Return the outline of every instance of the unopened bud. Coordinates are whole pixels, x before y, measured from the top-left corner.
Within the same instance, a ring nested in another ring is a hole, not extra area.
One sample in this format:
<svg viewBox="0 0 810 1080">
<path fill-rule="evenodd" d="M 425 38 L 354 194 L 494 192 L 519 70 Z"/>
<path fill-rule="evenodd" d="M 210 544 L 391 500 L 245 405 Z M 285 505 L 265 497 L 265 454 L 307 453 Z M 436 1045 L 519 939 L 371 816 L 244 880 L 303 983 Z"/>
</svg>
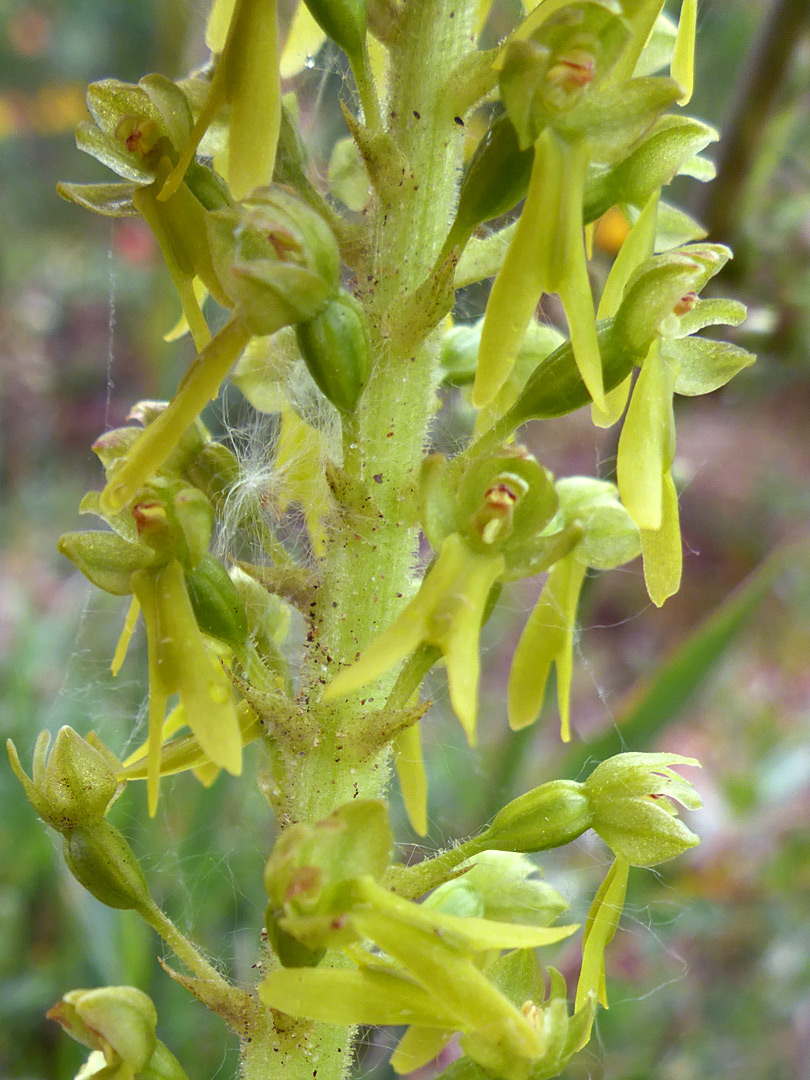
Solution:
<svg viewBox="0 0 810 1080">
<path fill-rule="evenodd" d="M 236 301 L 239 313 L 255 335 L 270 335 L 282 327 L 313 319 L 338 289 L 340 258 L 336 241 L 324 219 L 293 192 L 277 185 L 255 190 L 248 199 L 234 207 L 211 212 L 207 216 L 210 246 L 216 274 L 228 293 Z"/>
<path fill-rule="evenodd" d="M 315 20 L 330 38 L 353 60 L 360 58 L 364 49 L 367 20 L 366 0 L 306 0 L 306 5 Z"/>
<path fill-rule="evenodd" d="M 468 165 L 461 184 L 456 215 L 445 245 L 447 251 L 457 244 L 463 244 L 477 226 L 498 217 L 512 209 L 524 196 L 528 187 L 533 159 L 533 149 L 521 149 L 515 128 L 508 114 L 504 113 L 495 119 L 480 141 Z M 474 361 L 477 351 L 477 340 L 470 380 L 474 374 Z"/>
<path fill-rule="evenodd" d="M 14 744 L 9 740 L 7 747 L 13 770 L 22 784 L 28 798 L 43 821 L 55 829 L 65 832 L 79 826 L 91 825 L 101 821 L 119 786 L 109 759 L 69 727 L 64 726 L 59 731 L 48 755 L 49 735 L 44 731 L 38 739 L 34 757 L 33 779 L 29 779 L 22 769 Z"/>
<path fill-rule="evenodd" d="M 305 363 L 315 382 L 326 398 L 342 413 L 350 413 L 355 410 L 370 373 L 370 360 L 361 310 L 356 301 L 347 293 L 341 293 L 327 304 L 312 320 L 297 324 L 297 340 Z"/>
<path fill-rule="evenodd" d="M 479 839 L 482 848 L 527 853 L 562 846 L 576 839 L 592 825 L 592 813 L 588 797 L 581 784 L 567 780 L 556 780 L 545 784 L 512 801 L 500 811 Z"/>
<path fill-rule="evenodd" d="M 72 1038 L 88 1048 L 102 1052 L 108 1065 L 125 1064 L 134 1073 L 140 1073 L 150 1061 L 157 1045 L 156 1035 L 157 1015 L 154 1004 L 148 996 L 130 985 L 69 991 L 47 1014 L 48 1018 L 57 1021 Z"/>
<path fill-rule="evenodd" d="M 66 864 L 77 881 L 95 897 L 107 906 L 118 909 L 140 909 L 152 903 L 144 874 L 130 846 L 122 834 L 105 819 L 97 823 L 72 829 L 64 835 L 64 856 Z"/>
<path fill-rule="evenodd" d="M 196 567 L 185 575 L 185 583 L 197 623 L 203 632 L 224 642 L 234 649 L 242 649 L 247 635 L 247 620 L 243 600 L 224 567 L 217 559 L 210 555 L 205 555 Z"/>
</svg>

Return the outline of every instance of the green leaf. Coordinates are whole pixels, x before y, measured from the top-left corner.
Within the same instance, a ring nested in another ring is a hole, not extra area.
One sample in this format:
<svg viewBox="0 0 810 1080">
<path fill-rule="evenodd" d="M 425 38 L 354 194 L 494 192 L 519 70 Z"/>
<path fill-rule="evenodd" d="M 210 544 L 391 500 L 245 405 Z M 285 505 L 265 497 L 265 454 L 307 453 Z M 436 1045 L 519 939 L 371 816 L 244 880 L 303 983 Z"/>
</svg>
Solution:
<svg viewBox="0 0 810 1080">
<path fill-rule="evenodd" d="M 736 345 L 704 338 L 690 338 L 664 342 L 662 349 L 667 359 L 678 365 L 674 392 L 686 396 L 698 396 L 710 393 L 723 386 L 738 373 L 753 364 L 756 359 L 755 355 Z"/>
</svg>

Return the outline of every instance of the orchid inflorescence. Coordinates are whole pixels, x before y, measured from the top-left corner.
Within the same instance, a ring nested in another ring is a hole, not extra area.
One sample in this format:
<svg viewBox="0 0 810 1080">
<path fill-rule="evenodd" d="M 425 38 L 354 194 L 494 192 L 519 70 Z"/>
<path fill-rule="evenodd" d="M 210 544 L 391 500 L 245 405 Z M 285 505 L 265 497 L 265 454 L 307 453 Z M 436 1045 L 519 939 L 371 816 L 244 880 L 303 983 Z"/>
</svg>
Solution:
<svg viewBox="0 0 810 1080">
<path fill-rule="evenodd" d="M 553 666 L 562 739 L 571 740 L 571 687 L 579 596 L 587 574 L 625 566 L 641 555 L 649 598 L 659 606 L 679 588 L 682 569 L 672 397 L 710 394 L 755 359 L 739 346 L 695 335 L 708 326 L 740 324 L 746 309 L 735 301 L 699 296 L 732 255 L 660 196 L 676 175 L 711 178 L 702 150 L 718 136 L 709 126 L 676 111 L 691 94 L 696 4 L 685 0 L 677 26 L 662 13 L 663 0 L 543 0 L 489 53 L 470 46 L 492 5 L 432 0 L 424 20 L 414 4 L 357 0 L 304 0 L 281 52 L 275 0 L 215 0 L 206 31 L 213 64 L 177 82 L 150 74 L 134 85 L 108 80 L 90 85 L 77 145 L 119 176 L 117 182 L 59 185 L 65 199 L 108 217 L 141 217 L 157 239 L 183 311 L 172 338 L 190 332 L 196 352 L 171 401 L 136 404 L 128 426 L 105 432 L 93 446 L 105 470 L 105 487 L 82 502 L 107 528 L 62 536 L 59 548 L 97 588 L 132 600 L 112 666 L 118 673 L 140 617 L 145 627 L 150 689 L 146 740 L 123 762 L 97 738 L 62 729 L 52 749 L 40 738 L 30 779 L 10 746 L 13 767 L 41 819 L 61 833 L 70 870 L 101 902 L 142 913 L 194 973 L 177 977 L 243 1036 L 243 1073 L 250 1080 L 260 1045 L 292 1061 L 302 1052 L 290 1030 L 320 1045 L 323 1075 L 337 1080 L 358 1024 L 405 1025 L 391 1063 L 398 1073 L 430 1063 L 456 1037 L 463 1056 L 446 1071 L 447 1080 L 546 1080 L 589 1040 L 598 1004 L 606 1006 L 605 951 L 619 923 L 630 866 L 655 866 L 698 843 L 677 812 L 700 806 L 696 791 L 673 767 L 698 763 L 675 754 L 623 753 L 597 765 L 584 781 L 550 780 L 504 806 L 478 835 L 413 867 L 396 863 L 384 792 L 393 759 L 413 830 L 427 832 L 427 781 L 420 740 L 422 678 L 443 661 L 451 706 L 471 746 L 478 739 L 480 634 L 505 584 L 546 575 L 513 655 L 506 694 L 507 723 L 517 731 L 537 721 Z M 149 814 L 157 811 L 161 777 L 190 769 L 208 786 L 222 771 L 239 777 L 251 742 L 266 749 L 262 787 L 281 828 L 265 867 L 267 945 L 261 979 L 249 994 L 227 982 L 155 906 L 132 849 L 105 815 L 128 781 L 145 779 Z M 80 1076 L 180 1078 L 183 1071 L 155 1034 L 154 1006 L 134 987 L 70 991 L 50 1014 L 94 1053 Z M 352 140 L 337 144 L 330 192 L 313 176 L 299 132 L 297 102 L 281 84 L 328 37 L 346 56 L 360 108 L 343 107 Z M 614 855 L 583 927 L 582 961 L 571 1008 L 564 977 L 536 953 L 571 937 L 579 927 L 555 924 L 568 905 L 527 856 L 575 841 L 592 829 Z M 598 426 L 622 422 L 616 477 L 556 476 L 520 441 L 526 422 L 567 415 L 587 405 Z M 213 440 L 200 415 L 233 370 L 233 382 L 256 409 L 272 415 L 274 480 L 252 504 L 238 501 L 244 466 L 226 445 Z M 423 450 L 440 389 L 453 386 L 475 413 L 468 443 L 453 456 Z M 628 229 L 594 309 L 589 264 L 594 222 L 613 207 Z M 259 537 L 266 559 L 230 559 L 214 541 L 239 505 L 238 525 Z M 494 276 L 482 319 L 452 324 L 455 287 Z M 463 117 L 476 107 L 487 124 L 458 184 Z M 549 292 L 560 297 L 569 336 L 537 320 L 538 301 Z M 273 524 L 292 503 L 302 510 L 304 537 L 282 543 Z M 294 608 L 309 632 L 297 663 L 284 642 Z M 485 238 L 479 231 L 523 201 L 511 223 Z M 423 574 L 412 571 L 420 535 L 429 554 Z M 451 41 L 453 68 L 441 70 Z"/>
</svg>

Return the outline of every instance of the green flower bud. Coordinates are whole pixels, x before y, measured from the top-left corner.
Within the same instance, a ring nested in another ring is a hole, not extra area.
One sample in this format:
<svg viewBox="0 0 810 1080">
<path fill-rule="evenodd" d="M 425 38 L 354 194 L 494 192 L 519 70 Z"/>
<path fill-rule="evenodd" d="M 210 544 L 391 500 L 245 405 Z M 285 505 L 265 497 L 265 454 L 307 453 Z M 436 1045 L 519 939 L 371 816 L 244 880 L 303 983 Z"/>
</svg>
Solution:
<svg viewBox="0 0 810 1080">
<path fill-rule="evenodd" d="M 458 245 L 463 245 L 476 227 L 509 211 L 523 198 L 527 190 L 533 161 L 533 150 L 520 148 L 515 127 L 507 114 L 503 113 L 494 120 L 480 141 L 466 169 L 460 190 L 456 215 L 445 245 L 447 251 Z"/>
<path fill-rule="evenodd" d="M 264 884 L 274 910 L 293 915 L 321 915 L 339 911 L 343 885 L 364 876 L 381 877 L 389 864 L 392 840 L 385 804 L 378 800 L 356 800 L 341 807 L 328 817 L 314 824 L 298 823 L 287 829 L 279 838 L 265 867 Z"/>
<path fill-rule="evenodd" d="M 189 482 L 202 491 L 211 502 L 216 512 L 221 513 L 227 498 L 240 476 L 239 462 L 235 454 L 223 444 L 211 441 L 204 446 L 185 468 L 185 475 Z"/>
<path fill-rule="evenodd" d="M 188 1080 L 187 1075 L 176 1058 L 159 1039 L 153 1054 L 145 1069 L 138 1075 L 138 1080 Z"/>
<path fill-rule="evenodd" d="M 255 335 L 270 335 L 283 326 L 313 319 L 338 289 L 340 258 L 336 241 L 325 221 L 315 210 L 287 189 L 275 185 L 257 189 L 246 200 L 234 207 L 208 213 L 207 217 L 210 246 L 217 276 L 237 304 L 239 313 Z"/>
<path fill-rule="evenodd" d="M 144 874 L 130 846 L 122 834 L 105 819 L 96 823 L 71 829 L 64 836 L 64 858 L 69 869 L 78 882 L 98 900 L 112 908 L 138 910 L 152 903 Z"/>
<path fill-rule="evenodd" d="M 240 595 L 224 567 L 217 559 L 210 555 L 205 555 L 194 569 L 185 573 L 185 583 L 198 626 L 205 633 L 224 642 L 237 651 L 243 648 L 247 635 L 247 621 L 244 604 Z"/>
<path fill-rule="evenodd" d="M 195 159 L 190 163 L 185 176 L 185 182 L 188 188 L 205 210 L 215 210 L 223 208 L 233 203 L 227 184 L 217 172 Z"/>
<path fill-rule="evenodd" d="M 673 858 L 699 843 L 699 838 L 678 819 L 676 803 L 690 810 L 698 809 L 703 803 L 692 785 L 671 769 L 672 765 L 700 766 L 695 759 L 667 753 L 623 753 L 601 763 L 581 786 L 591 806 L 593 828 L 613 851 L 632 865 L 650 866 Z"/>
<path fill-rule="evenodd" d="M 370 373 L 370 362 L 361 307 L 348 293 L 342 292 L 332 300 L 311 321 L 298 323 L 296 330 L 298 343 L 307 368 L 322 393 L 342 413 L 350 413 L 355 410 Z"/>
<path fill-rule="evenodd" d="M 493 821 L 478 840 L 482 848 L 527 853 L 562 846 L 574 840 L 592 826 L 592 813 L 589 799 L 581 784 L 568 780 L 555 780 L 547 783 L 515 799 L 498 812 Z"/>
<path fill-rule="evenodd" d="M 78 735 L 71 727 L 64 726 L 59 730 L 49 755 L 50 734 L 44 731 L 38 737 L 34 756 L 33 775 L 30 779 L 22 769 L 14 744 L 9 739 L 7 747 L 12 768 L 23 786 L 27 797 L 44 822 L 59 831 L 66 832 L 78 826 L 88 826 L 102 821 L 109 805 L 116 793 L 118 784 L 113 765 L 107 756 Z"/>
<path fill-rule="evenodd" d="M 69 991 L 47 1014 L 48 1018 L 57 1021 L 73 1039 L 87 1047 L 101 1052 L 108 1066 L 124 1063 L 133 1073 L 140 1073 L 147 1067 L 157 1047 L 156 1035 L 157 1015 L 154 1004 L 148 996 L 130 985 Z"/>
<path fill-rule="evenodd" d="M 291 968 L 316 967 L 323 958 L 326 952 L 325 946 L 315 949 L 310 948 L 284 929 L 280 924 L 279 917 L 270 904 L 267 909 L 266 916 L 266 929 L 269 942 L 283 967 Z"/>
<path fill-rule="evenodd" d="M 475 376 L 481 332 L 483 320 L 479 320 L 474 324 L 455 324 L 443 335 L 440 347 L 439 364 L 443 374 L 443 383 L 452 386 L 466 385 L 472 382 Z"/>
<path fill-rule="evenodd" d="M 579 522 L 583 530 L 582 538 L 573 550 L 573 557 L 588 567 L 604 570 L 623 565 L 636 557 L 641 549 L 639 529 L 619 499 L 618 489 L 610 482 L 588 477 L 571 477 L 558 481 L 555 486 L 560 502 L 560 513 L 567 523 Z"/>
<path fill-rule="evenodd" d="M 367 20 L 366 0 L 304 0 L 314 19 L 330 38 L 337 43 L 352 60 L 361 56 L 364 51 Z"/>
</svg>

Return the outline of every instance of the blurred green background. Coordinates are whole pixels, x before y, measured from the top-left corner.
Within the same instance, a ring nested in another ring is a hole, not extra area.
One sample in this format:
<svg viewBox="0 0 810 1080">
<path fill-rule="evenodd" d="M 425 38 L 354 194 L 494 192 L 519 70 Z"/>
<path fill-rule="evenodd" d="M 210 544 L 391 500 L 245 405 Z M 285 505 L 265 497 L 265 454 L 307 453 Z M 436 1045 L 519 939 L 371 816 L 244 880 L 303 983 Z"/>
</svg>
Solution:
<svg viewBox="0 0 810 1080">
<path fill-rule="evenodd" d="M 598 1020 L 597 1039 L 564 1076 L 610 1080 L 786 1080 L 810 1076 L 810 530 L 810 109 L 810 8 L 805 1 L 707 0 L 701 6 L 697 93 L 688 111 L 724 128 L 727 139 L 711 153 L 721 166 L 715 197 L 690 180 L 676 195 L 738 253 L 716 290 L 748 302 L 751 316 L 736 339 L 760 355 L 758 364 L 708 399 L 678 401 L 678 461 L 686 557 L 684 587 L 660 612 L 648 605 L 639 566 L 590 580 L 581 613 L 580 662 L 574 683 L 574 749 L 561 749 L 551 714 L 542 728 L 506 735 L 502 706 L 508 659 L 538 583 L 514 585 L 486 630 L 488 668 L 482 747 L 473 754 L 462 746 L 438 677 L 427 736 L 431 785 L 431 842 L 445 843 L 477 829 L 507 798 L 556 775 L 576 776 L 590 763 L 620 749 L 666 749 L 700 757 L 705 809 L 690 822 L 704 838 L 698 850 L 659 872 L 634 871 L 628 909 L 607 961 L 612 1005 Z M 55 181 L 101 178 L 100 167 L 74 150 L 72 128 L 84 116 L 84 84 L 109 75 L 132 81 L 155 69 L 177 77 L 201 60 L 204 6 L 176 0 L 0 0 L 0 647 L 0 719 L 27 763 L 37 732 L 69 722 L 84 734 L 93 727 L 120 753 L 143 735 L 143 643 L 114 682 L 107 668 L 123 616 L 122 603 L 94 592 L 55 551 L 59 533 L 80 526 L 75 506 L 102 477 L 89 445 L 98 433 L 121 423 L 134 400 L 168 395 L 189 357 L 188 346 L 163 344 L 179 310 L 151 236 L 139 222 L 96 219 L 57 199 Z M 151 934 L 127 913 L 108 911 L 82 891 L 62 867 L 57 842 L 37 820 L 9 769 L 0 765 L 0 1076 L 56 1080 L 73 1077 L 83 1055 L 43 1014 L 68 988 L 132 982 L 153 995 L 160 1014 L 160 1034 L 195 1080 L 236 1075 L 234 1040 L 159 969 Z M 143 792 L 134 786 L 114 809 L 171 915 L 247 983 L 263 918 L 261 867 L 273 837 L 271 820 L 253 786 L 221 778 L 208 792 L 187 775 L 175 781 L 154 822 L 146 826 Z M 526 441 L 555 473 L 610 473 L 617 433 L 593 431 L 585 413 L 532 428 Z M 340 133 L 336 101 L 343 85 L 328 52 L 294 81 L 313 154 L 313 175 L 324 177 L 329 146 Z M 587 839 L 544 860 L 545 870 L 581 918 L 606 866 L 604 849 Z M 375 1031 L 365 1037 L 358 1070 L 382 1078 L 394 1033 Z M 457 402 L 442 410 L 439 438 L 452 440 L 465 428 L 465 405 Z M 518 0 L 495 7 L 491 29 L 514 17 Z M 563 970 L 574 971 L 574 947 L 556 957 Z M 412 840 L 397 809 L 405 856 Z"/>
</svg>

